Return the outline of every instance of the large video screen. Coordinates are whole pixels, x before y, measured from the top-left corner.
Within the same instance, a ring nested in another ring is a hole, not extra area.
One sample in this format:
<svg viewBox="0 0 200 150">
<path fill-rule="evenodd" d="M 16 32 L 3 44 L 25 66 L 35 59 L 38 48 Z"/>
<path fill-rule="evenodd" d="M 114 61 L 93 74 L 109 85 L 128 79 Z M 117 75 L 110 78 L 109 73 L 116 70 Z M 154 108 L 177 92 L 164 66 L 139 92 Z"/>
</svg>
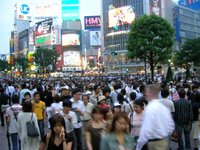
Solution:
<svg viewBox="0 0 200 150">
<path fill-rule="evenodd" d="M 80 51 L 65 51 L 63 54 L 64 65 L 67 66 L 80 66 L 81 64 L 81 62 Z"/>
<path fill-rule="evenodd" d="M 131 24 L 135 19 L 135 14 L 133 10 L 132 6 L 124 6 L 126 7 L 122 7 L 109 10 L 109 27 L 113 27 L 125 24 Z"/>
<path fill-rule="evenodd" d="M 80 44 L 80 34 L 74 33 L 71 33 L 67 34 L 63 34 L 62 37 L 62 46 L 79 46 Z"/>
</svg>

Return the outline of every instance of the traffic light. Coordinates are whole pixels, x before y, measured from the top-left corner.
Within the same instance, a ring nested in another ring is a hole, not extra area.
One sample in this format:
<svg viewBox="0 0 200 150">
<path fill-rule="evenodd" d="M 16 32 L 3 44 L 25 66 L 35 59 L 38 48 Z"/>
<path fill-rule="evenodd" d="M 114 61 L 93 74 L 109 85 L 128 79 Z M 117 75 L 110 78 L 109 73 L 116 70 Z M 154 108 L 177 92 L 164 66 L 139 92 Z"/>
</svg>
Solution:
<svg viewBox="0 0 200 150">
<path fill-rule="evenodd" d="M 113 56 L 116 56 L 118 54 L 115 52 L 111 52 L 112 57 Z"/>
</svg>

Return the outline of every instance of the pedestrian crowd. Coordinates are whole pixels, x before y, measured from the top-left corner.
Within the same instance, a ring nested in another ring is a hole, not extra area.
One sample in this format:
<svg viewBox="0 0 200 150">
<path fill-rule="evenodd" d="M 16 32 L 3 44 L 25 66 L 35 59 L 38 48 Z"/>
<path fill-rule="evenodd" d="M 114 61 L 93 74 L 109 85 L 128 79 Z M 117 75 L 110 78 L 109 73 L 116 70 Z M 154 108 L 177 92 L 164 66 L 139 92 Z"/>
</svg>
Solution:
<svg viewBox="0 0 200 150">
<path fill-rule="evenodd" d="M 137 78 L 133 79 L 126 78 L 104 78 L 100 80 L 97 78 L 85 78 L 77 77 L 68 79 L 53 79 L 49 80 L 45 79 L 17 79 L 13 81 L 1 79 L 0 91 L 1 127 L 6 126 L 12 145 L 12 150 L 169 150 L 174 148 L 170 146 L 172 142 L 177 142 L 178 146 L 178 150 L 200 150 L 200 84 L 197 82 L 179 81 L 167 82 L 164 80 L 160 83 L 154 83 L 146 84 Z"/>
</svg>

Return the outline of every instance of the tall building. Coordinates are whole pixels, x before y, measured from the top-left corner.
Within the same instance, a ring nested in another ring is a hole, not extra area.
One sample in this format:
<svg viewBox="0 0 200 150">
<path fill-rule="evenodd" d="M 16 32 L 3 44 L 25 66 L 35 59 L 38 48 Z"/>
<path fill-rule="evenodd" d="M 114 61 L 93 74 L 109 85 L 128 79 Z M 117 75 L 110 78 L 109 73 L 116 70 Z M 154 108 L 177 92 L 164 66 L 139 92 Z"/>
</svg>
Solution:
<svg viewBox="0 0 200 150">
<path fill-rule="evenodd" d="M 157 8 L 154 7 L 154 0 L 102 0 L 102 22 L 103 44 L 102 48 L 104 57 L 104 66 L 108 74 L 109 73 L 118 73 L 135 72 L 140 73 L 144 70 L 144 66 L 143 62 L 139 62 L 135 60 L 128 60 L 125 55 L 127 51 L 126 46 L 127 35 L 130 29 L 131 24 L 136 18 L 140 17 L 145 14 L 149 15 L 154 13 L 162 17 L 167 19 L 171 25 L 173 25 L 172 8 L 172 0 L 157 0 Z"/>
<path fill-rule="evenodd" d="M 200 10 L 200 0 L 179 0 L 178 4 L 181 5 L 185 6 L 194 10 Z"/>
<path fill-rule="evenodd" d="M 195 38 L 200 37 L 200 12 L 187 7 L 182 5 L 174 5 L 173 13 L 174 21 L 175 34 L 176 44 L 176 50 L 179 50 L 182 44 L 184 44 L 188 39 L 192 39 Z"/>
</svg>

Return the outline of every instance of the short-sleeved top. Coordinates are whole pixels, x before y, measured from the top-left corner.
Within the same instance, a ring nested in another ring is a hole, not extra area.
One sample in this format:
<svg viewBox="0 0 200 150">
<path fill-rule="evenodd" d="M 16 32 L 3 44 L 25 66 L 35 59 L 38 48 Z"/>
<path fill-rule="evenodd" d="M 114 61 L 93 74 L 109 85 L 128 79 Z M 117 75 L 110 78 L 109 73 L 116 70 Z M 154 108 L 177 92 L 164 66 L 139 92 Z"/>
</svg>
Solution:
<svg viewBox="0 0 200 150">
<path fill-rule="evenodd" d="M 63 142 L 65 141 L 62 142 L 58 145 L 56 145 L 53 141 L 52 143 L 52 139 L 51 135 L 50 135 L 48 143 L 47 148 L 46 150 L 63 150 Z M 67 142 L 72 142 L 73 140 L 72 136 L 70 136 L 67 134 L 65 134 L 66 136 L 65 135 L 66 141 L 64 142 L 69 143 Z M 47 135 L 45 135 L 42 140 L 43 143 L 47 143 L 47 140 L 46 142 L 47 138 Z"/>
<path fill-rule="evenodd" d="M 37 113 L 36 114 L 37 120 L 41 120 L 44 119 L 43 116 L 43 112 L 45 109 L 45 103 L 41 101 L 37 102 L 39 103 L 35 103 L 34 101 L 33 106 L 33 112 Z"/>
</svg>

